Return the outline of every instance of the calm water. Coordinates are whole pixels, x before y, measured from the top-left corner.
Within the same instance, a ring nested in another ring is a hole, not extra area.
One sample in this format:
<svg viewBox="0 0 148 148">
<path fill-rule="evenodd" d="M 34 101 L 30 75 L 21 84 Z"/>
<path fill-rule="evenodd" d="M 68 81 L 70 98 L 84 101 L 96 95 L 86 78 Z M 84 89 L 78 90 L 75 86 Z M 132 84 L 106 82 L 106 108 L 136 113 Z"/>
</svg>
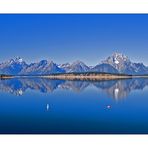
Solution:
<svg viewBox="0 0 148 148">
<path fill-rule="evenodd" d="M 69 134 L 78 133 L 139 133 L 148 133 L 148 79 L 131 79 L 121 80 L 99 81 L 76 81 L 54 80 L 36 78 L 24 78 L 22 79 L 18 79 L 0 80 L 0 133 L 47 133 L 71 133 Z"/>
</svg>

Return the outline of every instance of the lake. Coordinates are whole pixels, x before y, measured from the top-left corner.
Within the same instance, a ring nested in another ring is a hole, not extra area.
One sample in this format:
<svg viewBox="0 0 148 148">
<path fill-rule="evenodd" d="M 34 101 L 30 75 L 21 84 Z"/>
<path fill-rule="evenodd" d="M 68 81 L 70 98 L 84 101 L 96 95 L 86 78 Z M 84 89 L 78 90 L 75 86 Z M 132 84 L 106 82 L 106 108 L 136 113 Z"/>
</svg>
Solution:
<svg viewBox="0 0 148 148">
<path fill-rule="evenodd" d="M 58 80 L 54 80 L 39 78 L 31 78 L 16 78 L 10 79 L 0 80 L 0 134 L 135 134 L 147 134 L 148 132 L 148 79 L 144 78 L 130 79 L 98 81 L 76 81 Z"/>
</svg>

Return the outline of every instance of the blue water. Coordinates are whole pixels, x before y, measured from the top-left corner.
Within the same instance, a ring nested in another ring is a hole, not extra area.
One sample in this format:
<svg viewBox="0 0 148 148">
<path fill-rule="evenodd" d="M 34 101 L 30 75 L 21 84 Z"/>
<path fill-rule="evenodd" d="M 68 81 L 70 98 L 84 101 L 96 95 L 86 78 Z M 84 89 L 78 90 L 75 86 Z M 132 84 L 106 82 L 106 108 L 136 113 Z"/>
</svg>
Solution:
<svg viewBox="0 0 148 148">
<path fill-rule="evenodd" d="M 22 134 L 103 134 L 112 134 L 116 133 L 120 134 L 127 133 L 125 134 L 140 133 L 148 133 L 148 79 L 141 79 L 143 78 L 135 79 L 118 80 L 100 81 L 76 81 L 54 80 L 45 79 L 37 78 L 24 78 L 20 79 L 14 79 L 0 80 L 0 133 L 4 133 L 15 134 L 19 133 Z"/>
</svg>

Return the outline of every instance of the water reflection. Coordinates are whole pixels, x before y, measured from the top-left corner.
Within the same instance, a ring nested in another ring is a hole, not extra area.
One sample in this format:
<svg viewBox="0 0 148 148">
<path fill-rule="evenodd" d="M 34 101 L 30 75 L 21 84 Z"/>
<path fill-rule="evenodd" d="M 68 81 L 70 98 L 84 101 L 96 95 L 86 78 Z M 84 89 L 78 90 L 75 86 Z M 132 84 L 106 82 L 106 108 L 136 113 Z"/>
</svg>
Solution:
<svg viewBox="0 0 148 148">
<path fill-rule="evenodd" d="M 0 80 L 0 91 L 1 91 L 13 94 L 19 96 L 23 95 L 28 89 L 39 91 L 43 93 L 50 93 L 59 88 L 59 89 L 66 90 L 70 90 L 78 92 L 82 92 L 84 90 L 89 86 L 91 87 L 94 86 L 99 89 L 108 94 L 108 96 L 115 99 L 126 98 L 132 90 L 141 90 L 145 88 L 148 84 L 148 79 L 141 78 L 133 79 L 116 80 L 96 81 L 74 81 L 58 80 L 54 80 L 39 78 L 23 78 L 21 79 L 10 79 Z M 49 105 L 47 105 L 47 110 L 49 109 Z"/>
<path fill-rule="evenodd" d="M 49 110 L 49 105 L 48 103 L 46 107 L 47 111 Z"/>
</svg>

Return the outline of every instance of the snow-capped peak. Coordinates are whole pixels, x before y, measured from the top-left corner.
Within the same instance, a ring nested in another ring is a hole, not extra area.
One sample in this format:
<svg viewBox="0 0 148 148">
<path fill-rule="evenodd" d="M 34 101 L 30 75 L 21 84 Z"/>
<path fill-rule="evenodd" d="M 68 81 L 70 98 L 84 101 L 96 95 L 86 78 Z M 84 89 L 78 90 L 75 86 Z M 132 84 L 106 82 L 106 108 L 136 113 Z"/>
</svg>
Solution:
<svg viewBox="0 0 148 148">
<path fill-rule="evenodd" d="M 7 74 L 11 74 L 15 75 L 19 74 L 29 74 L 33 75 L 40 74 L 62 73 L 77 72 L 88 72 L 92 71 L 101 72 L 118 73 L 133 74 L 148 74 L 148 67 L 147 67 L 142 63 L 135 63 L 131 62 L 129 58 L 121 53 L 115 52 L 100 64 L 99 64 L 95 66 L 88 66 L 84 63 L 81 61 L 76 61 L 71 64 L 70 63 L 60 64 L 58 65 L 52 61 L 48 60 L 42 60 L 38 62 L 29 64 L 26 63 L 22 58 L 18 57 L 2 63 L 0 63 L 0 73 Z"/>
<path fill-rule="evenodd" d="M 114 53 L 110 56 L 104 61 L 102 62 L 108 62 L 106 63 L 110 62 L 109 63 L 119 64 L 125 62 L 129 62 L 130 61 L 129 58 L 121 53 L 116 52 Z"/>
<path fill-rule="evenodd" d="M 114 53 L 113 53 L 111 57 L 116 58 L 114 59 L 119 59 L 128 60 L 128 57 L 125 55 L 121 53 L 117 52 L 116 52 Z"/>
<path fill-rule="evenodd" d="M 22 63 L 23 61 L 23 59 L 19 57 L 16 57 L 15 62 Z"/>
<path fill-rule="evenodd" d="M 15 61 L 12 59 L 11 59 L 7 62 L 10 64 L 11 64 Z"/>
<path fill-rule="evenodd" d="M 23 63 L 23 59 L 19 58 L 21 59 L 17 60 L 21 63 L 22 61 Z"/>
<path fill-rule="evenodd" d="M 120 72 L 124 72 L 123 71 L 127 66 L 128 65 L 132 64 L 131 63 L 131 62 L 128 57 L 121 53 L 117 52 L 114 53 L 105 60 L 101 62 L 107 64 L 109 64 L 113 66 L 115 68 Z"/>
<path fill-rule="evenodd" d="M 119 61 L 117 60 L 113 61 L 116 63 L 114 64 L 119 64 Z"/>
<path fill-rule="evenodd" d="M 69 67 L 71 64 L 69 63 L 65 63 L 63 64 L 59 64 L 58 67 L 63 68 Z"/>
<path fill-rule="evenodd" d="M 121 56 L 119 57 L 125 56 L 123 54 L 118 52 L 115 52 L 111 55 L 115 57 Z"/>
<path fill-rule="evenodd" d="M 81 61 L 78 60 L 72 63 L 74 65 L 80 64 L 79 65 L 85 64 Z"/>
</svg>

